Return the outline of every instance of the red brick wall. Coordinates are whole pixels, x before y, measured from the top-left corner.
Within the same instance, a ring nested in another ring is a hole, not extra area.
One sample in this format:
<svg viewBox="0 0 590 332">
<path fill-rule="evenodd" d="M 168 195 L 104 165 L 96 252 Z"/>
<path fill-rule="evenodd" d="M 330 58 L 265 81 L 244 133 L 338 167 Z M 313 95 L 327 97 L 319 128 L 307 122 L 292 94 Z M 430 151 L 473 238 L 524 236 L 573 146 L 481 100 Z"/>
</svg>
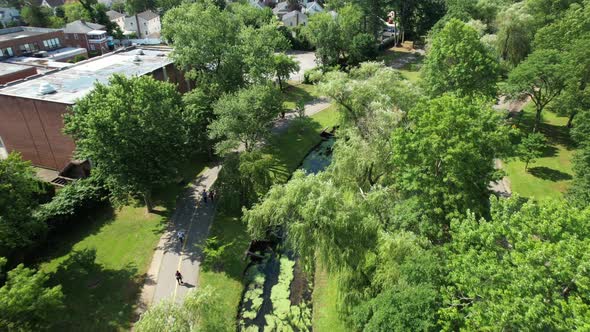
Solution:
<svg viewBox="0 0 590 332">
<path fill-rule="evenodd" d="M 20 38 L 13 40 L 9 40 L 0 42 L 0 49 L 12 47 L 15 56 L 21 55 L 21 50 L 20 52 L 19 46 L 25 44 L 36 44 L 39 50 L 49 50 L 43 45 L 43 41 L 53 38 L 59 38 L 61 47 L 65 46 L 65 39 L 63 31 L 56 31 L 54 32 L 50 32 L 39 35 Z"/>
<path fill-rule="evenodd" d="M 37 71 L 35 67 L 31 67 L 12 73 L 6 75 L 0 76 L 0 84 L 6 84 L 6 83 L 32 76 L 37 74 Z"/>
<path fill-rule="evenodd" d="M 68 105 L 51 102 L 0 95 L 0 134 L 8 151 L 19 151 L 25 160 L 31 160 L 33 164 L 51 169 L 62 170 L 71 159 L 75 146 L 73 140 L 62 132 L 63 124 L 63 114 L 67 112 Z M 188 92 L 188 86 L 183 74 L 172 64 L 167 66 L 166 72 L 170 82 L 177 84 L 179 92 Z M 157 79 L 164 80 L 163 70 L 159 69 L 151 74 Z"/>
<path fill-rule="evenodd" d="M 71 159 L 75 145 L 71 138 L 62 133 L 63 123 L 62 115 L 66 112 L 67 105 L 51 102 L 0 95 L 0 134 L 8 151 L 19 151 L 25 160 L 31 160 L 33 164 L 55 170 L 61 170 Z"/>
</svg>

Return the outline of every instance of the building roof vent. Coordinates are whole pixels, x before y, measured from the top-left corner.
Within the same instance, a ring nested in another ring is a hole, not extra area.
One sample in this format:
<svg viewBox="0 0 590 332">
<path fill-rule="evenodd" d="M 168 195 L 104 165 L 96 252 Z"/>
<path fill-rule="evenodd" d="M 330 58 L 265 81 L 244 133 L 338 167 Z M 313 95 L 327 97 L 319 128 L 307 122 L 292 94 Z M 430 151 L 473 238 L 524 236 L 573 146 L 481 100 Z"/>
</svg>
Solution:
<svg viewBox="0 0 590 332">
<path fill-rule="evenodd" d="M 140 48 L 137 52 L 137 55 L 144 55 L 145 54 L 143 50 L 141 49 Z"/>
<path fill-rule="evenodd" d="M 133 59 L 133 62 L 137 63 L 142 61 L 140 57 L 137 55 L 135 55 Z"/>
<path fill-rule="evenodd" d="M 42 95 L 46 95 L 54 93 L 58 90 L 55 89 L 55 87 L 48 83 L 42 83 L 39 88 L 39 94 Z"/>
</svg>

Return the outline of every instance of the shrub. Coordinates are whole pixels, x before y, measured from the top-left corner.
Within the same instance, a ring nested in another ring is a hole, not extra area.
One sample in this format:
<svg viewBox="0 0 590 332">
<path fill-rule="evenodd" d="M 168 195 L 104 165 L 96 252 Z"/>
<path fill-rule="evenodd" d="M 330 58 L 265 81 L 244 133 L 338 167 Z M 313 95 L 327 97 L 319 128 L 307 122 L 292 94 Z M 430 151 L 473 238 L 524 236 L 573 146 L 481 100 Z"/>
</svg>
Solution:
<svg viewBox="0 0 590 332">
<path fill-rule="evenodd" d="M 69 222 L 80 214 L 95 208 L 106 201 L 107 193 L 106 189 L 96 180 L 92 178 L 78 180 L 56 192 L 57 193 L 49 203 L 42 204 L 36 212 L 35 216 L 46 223 L 53 229 Z"/>
<path fill-rule="evenodd" d="M 319 82 L 322 78 L 323 77 L 323 73 L 320 69 L 316 68 L 311 68 L 313 69 L 309 69 L 304 72 L 304 78 L 303 83 L 308 84 L 315 84 Z"/>
</svg>

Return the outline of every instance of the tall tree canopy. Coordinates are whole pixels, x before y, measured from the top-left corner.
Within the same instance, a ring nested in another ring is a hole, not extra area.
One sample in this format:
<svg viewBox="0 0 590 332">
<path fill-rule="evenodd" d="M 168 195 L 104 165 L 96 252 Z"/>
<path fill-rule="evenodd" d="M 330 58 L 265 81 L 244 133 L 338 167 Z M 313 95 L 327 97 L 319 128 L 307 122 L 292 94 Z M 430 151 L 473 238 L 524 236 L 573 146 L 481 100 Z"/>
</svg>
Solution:
<svg viewBox="0 0 590 332">
<path fill-rule="evenodd" d="M 587 274 L 590 267 L 590 235 L 589 231 L 590 211 L 571 210 L 565 207 L 563 202 L 546 202 L 541 205 L 534 202 L 523 203 L 518 197 L 507 200 L 493 201 L 491 221 L 480 219 L 473 215 L 457 219 L 451 225 L 453 241 L 445 246 L 447 260 L 448 286 L 443 288 L 444 305 L 439 314 L 445 330 L 486 330 L 490 329 L 519 330 L 575 330 L 590 325 L 590 279 Z"/>
<path fill-rule="evenodd" d="M 418 225 L 422 232 L 432 235 L 442 231 L 441 227 L 432 229 L 437 224 L 447 226 L 451 219 L 469 210 L 474 211 L 479 216 L 485 215 L 490 192 L 488 188 L 490 182 L 499 179 L 492 160 L 505 155 L 509 149 L 509 129 L 501 123 L 499 115 L 491 109 L 490 105 L 482 102 L 447 95 L 420 103 L 407 114 L 408 125 L 394 130 L 392 134 L 391 153 L 392 162 L 396 170 L 395 185 L 405 196 L 418 198 L 423 211 L 432 222 Z"/>
<path fill-rule="evenodd" d="M 209 127 L 211 137 L 215 139 L 222 139 L 216 147 L 219 152 L 224 153 L 230 152 L 243 144 L 246 151 L 252 151 L 256 146 L 260 142 L 269 135 L 273 122 L 282 110 L 282 101 L 279 96 L 279 92 L 270 86 L 264 85 L 255 85 L 224 96 L 218 100 L 214 107 L 214 111 L 216 118 Z"/>
<path fill-rule="evenodd" d="M 7 256 L 11 251 L 18 248 L 22 248 L 32 243 L 34 238 L 43 232 L 47 226 L 43 223 L 35 219 L 32 214 L 33 210 L 37 205 L 34 195 L 40 191 L 40 186 L 36 178 L 30 162 L 22 160 L 19 154 L 15 153 L 10 153 L 8 158 L 0 161 L 0 254 Z"/>
<path fill-rule="evenodd" d="M 61 286 L 46 287 L 48 276 L 41 272 L 36 272 L 27 268 L 21 264 L 7 273 L 6 283 L 0 289 L 0 329 L 8 331 L 38 331 L 50 329 L 54 324 L 60 320 L 60 316 L 64 314 L 63 310 L 63 294 L 61 290 Z M 6 261 L 0 257 L 0 272 Z"/>
<path fill-rule="evenodd" d="M 422 70 L 422 78 L 426 91 L 435 96 L 448 92 L 453 92 L 461 96 L 483 95 L 489 97 L 496 97 L 496 84 L 498 77 L 498 62 L 491 53 L 480 41 L 477 32 L 471 27 L 456 19 L 451 19 L 442 30 L 434 35 L 433 39 Z"/>
<path fill-rule="evenodd" d="M 507 61 L 513 66 L 518 65 L 531 51 L 534 32 L 534 27 L 532 23 L 532 16 L 527 13 L 523 2 L 518 2 L 507 8 L 498 14 L 497 23 L 498 27 L 497 40 L 496 40 L 498 52 L 503 60 Z"/>
<path fill-rule="evenodd" d="M 114 75 L 107 84 L 97 84 L 91 93 L 79 100 L 70 113 L 65 116 L 65 131 L 76 140 L 76 156 L 91 160 L 93 164 L 93 174 L 103 179 L 112 192 L 115 200 L 123 200 L 134 194 L 141 194 L 145 199 L 148 210 L 152 208 L 150 196 L 153 189 L 176 181 L 180 164 L 185 154 L 186 130 L 182 121 L 181 98 L 174 85 L 166 82 L 158 81 L 149 76 L 127 78 L 120 75 Z"/>
<path fill-rule="evenodd" d="M 513 70 L 511 71 L 504 87 L 504 91 L 513 98 L 530 97 L 535 106 L 536 110 L 535 123 L 533 131 L 537 130 L 541 120 L 541 115 L 546 106 L 558 96 L 565 87 L 567 79 L 569 74 L 562 55 L 558 50 L 545 50 L 541 49 L 535 51 L 530 55 Z"/>
</svg>

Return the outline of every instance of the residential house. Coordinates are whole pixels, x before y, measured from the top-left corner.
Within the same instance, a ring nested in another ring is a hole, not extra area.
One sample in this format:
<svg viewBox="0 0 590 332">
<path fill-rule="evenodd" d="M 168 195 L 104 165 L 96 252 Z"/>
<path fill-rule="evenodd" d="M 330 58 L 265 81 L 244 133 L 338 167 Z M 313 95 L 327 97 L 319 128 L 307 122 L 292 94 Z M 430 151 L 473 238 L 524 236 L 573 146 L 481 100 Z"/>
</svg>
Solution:
<svg viewBox="0 0 590 332">
<path fill-rule="evenodd" d="M 93 90 L 96 82 L 107 84 L 114 74 L 120 74 L 128 77 L 137 76 L 151 76 L 158 80 L 169 81 L 175 84 L 180 92 L 187 92 L 190 87 L 182 72 L 177 69 L 169 56 L 171 49 L 166 47 L 143 48 L 139 49 L 133 47 L 109 53 L 56 71 L 52 71 L 5 85 L 0 87 L 0 140 L 6 152 L 19 151 L 25 160 L 30 160 L 34 165 L 57 171 L 67 170 L 68 166 L 72 161 L 75 144 L 71 137 L 63 133 L 63 117 L 79 98 L 83 97 Z"/>
<path fill-rule="evenodd" d="M 308 19 L 307 15 L 303 13 L 298 10 L 295 10 L 283 15 L 281 21 L 282 19 L 283 24 L 286 26 L 292 27 L 300 25 L 306 25 L 308 20 Z"/>
<path fill-rule="evenodd" d="M 64 5 L 66 1 L 62 0 L 33 0 L 32 3 L 38 6 L 42 6 L 50 8 L 54 10 L 54 12 L 56 8 Z"/>
<path fill-rule="evenodd" d="M 3 59 L 15 56 L 31 56 L 41 51 L 49 51 L 58 49 L 63 47 L 65 40 L 64 31 L 55 29 L 28 27 L 13 27 L 11 28 L 0 29 L 0 59 Z"/>
<path fill-rule="evenodd" d="M 11 24 L 17 23 L 20 22 L 20 13 L 17 9 L 13 8 L 0 8 L 0 23 L 5 27 Z"/>
<path fill-rule="evenodd" d="M 308 2 L 302 5 L 302 12 L 309 16 L 314 15 L 312 14 L 320 13 L 324 11 L 323 7 L 316 1 L 311 1 L 313 2 Z"/>
<path fill-rule="evenodd" d="M 110 10 L 106 12 L 106 13 L 109 18 L 110 21 L 116 24 L 120 27 L 121 31 L 125 31 L 125 15 L 119 12 L 112 10 Z"/>
<path fill-rule="evenodd" d="M 290 12 L 289 5 L 287 1 L 285 1 L 283 2 L 277 3 L 275 7 L 273 9 L 273 14 L 277 16 L 280 19 L 282 19 L 283 15 L 284 15 Z"/>
<path fill-rule="evenodd" d="M 130 31 L 131 32 L 135 33 L 137 37 L 141 39 L 148 38 L 160 38 L 161 27 L 160 16 L 152 11 L 148 10 L 141 13 L 125 18 L 124 31 L 127 35 Z"/>
<path fill-rule="evenodd" d="M 65 36 L 65 41 L 68 46 L 75 47 L 86 48 L 89 54 L 102 54 L 109 52 L 108 41 L 108 37 L 105 26 L 99 24 L 78 20 L 67 24 L 64 30 Z"/>
</svg>

